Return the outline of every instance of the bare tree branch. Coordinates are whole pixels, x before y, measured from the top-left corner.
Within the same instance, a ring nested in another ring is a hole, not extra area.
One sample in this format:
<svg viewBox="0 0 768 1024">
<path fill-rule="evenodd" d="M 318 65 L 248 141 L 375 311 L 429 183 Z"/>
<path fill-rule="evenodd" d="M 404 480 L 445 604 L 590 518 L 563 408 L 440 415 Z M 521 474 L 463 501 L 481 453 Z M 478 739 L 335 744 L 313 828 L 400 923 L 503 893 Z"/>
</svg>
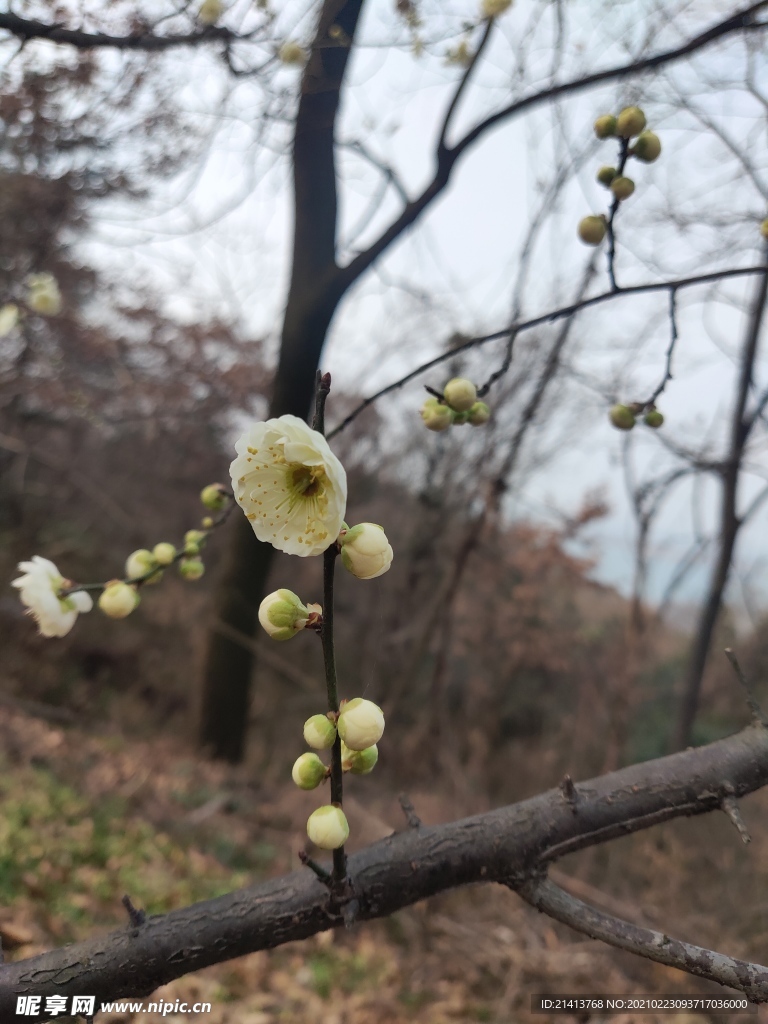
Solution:
<svg viewBox="0 0 768 1024">
<path fill-rule="evenodd" d="M 496 332 L 472 338 L 422 364 L 409 373 L 381 389 L 361 402 L 345 419 L 326 435 L 330 439 L 336 435 L 379 398 L 401 387 L 423 373 L 465 351 L 506 337 L 513 336 L 536 327 L 570 317 L 582 310 L 622 296 L 663 291 L 673 293 L 685 288 L 734 277 L 765 273 L 765 267 L 761 265 L 742 268 L 732 268 L 692 277 L 644 284 L 610 290 L 546 313 L 520 323 L 514 323 Z M 669 349 L 666 357 L 672 357 Z"/>
<path fill-rule="evenodd" d="M 679 817 L 720 810 L 726 797 L 739 798 L 768 784 L 768 730 L 753 724 L 726 740 L 626 768 L 573 786 L 570 800 L 559 786 L 523 802 L 448 824 L 405 829 L 350 856 L 348 866 L 359 921 L 383 917 L 436 893 L 473 882 L 500 882 L 519 891 L 538 882 L 548 865 L 567 854 Z M 12 1019 L 18 995 L 93 994 L 100 1001 L 141 996 L 186 973 L 261 949 L 272 948 L 344 924 L 344 905 L 311 871 L 301 871 L 164 915 L 151 916 L 138 928 L 131 927 L 0 967 L 0 1020 Z M 752 964 L 745 973 L 708 975 L 748 993 L 751 999 L 768 1001 L 768 987 Z M 673 966 L 699 974 L 700 960 L 681 957 Z M 648 957 L 659 945 L 651 940 L 634 950 Z M 610 941 L 611 925 L 603 921 L 605 941 Z M 669 954 L 685 949 L 672 944 Z"/>
<path fill-rule="evenodd" d="M 598 909 L 572 896 L 545 877 L 527 884 L 517 890 L 525 900 L 540 911 L 580 932 L 620 949 L 635 953 L 646 958 L 742 991 L 754 1002 L 768 1002 L 768 968 L 756 964 L 734 959 L 725 955 L 675 939 L 663 933 L 633 924 Z"/>
</svg>

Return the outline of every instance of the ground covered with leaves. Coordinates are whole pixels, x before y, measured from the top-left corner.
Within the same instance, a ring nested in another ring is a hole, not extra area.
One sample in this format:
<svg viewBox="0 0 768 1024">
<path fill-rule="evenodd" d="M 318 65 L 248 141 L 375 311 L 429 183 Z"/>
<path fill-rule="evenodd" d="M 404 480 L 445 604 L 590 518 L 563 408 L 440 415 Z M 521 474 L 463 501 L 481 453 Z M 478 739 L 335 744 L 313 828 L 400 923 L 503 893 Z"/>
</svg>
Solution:
<svg viewBox="0 0 768 1024">
<path fill-rule="evenodd" d="M 0 777 L 0 932 L 7 957 L 17 959 L 124 924 L 123 893 L 150 913 L 161 913 L 295 868 L 305 842 L 304 823 L 314 799 L 290 787 L 264 789 L 246 773 L 199 760 L 177 740 L 140 741 L 89 735 L 75 727 L 54 725 L 18 710 L 0 709 L 1 772 Z M 167 985 L 155 998 L 212 1002 L 212 1012 L 199 1017 L 142 1013 L 101 1015 L 105 1023 L 200 1019 L 212 1024 L 365 1024 L 507 1022 L 530 1019 L 531 993 L 719 993 L 719 988 L 618 952 L 573 933 L 531 910 L 506 888 L 487 886 L 453 892 L 407 909 L 384 921 L 367 923 L 214 967 Z M 623 917 L 732 954 L 765 962 L 768 934 L 765 911 L 768 904 L 768 798 L 759 793 L 745 802 L 744 812 L 754 840 L 745 848 L 724 816 L 673 823 L 570 858 L 555 871 L 555 878 L 576 895 Z M 348 806 L 354 848 L 404 826 L 395 794 L 378 794 L 371 803 L 369 787 L 364 805 L 351 791 Z M 410 794 L 427 824 L 471 811 L 447 791 Z"/>
</svg>

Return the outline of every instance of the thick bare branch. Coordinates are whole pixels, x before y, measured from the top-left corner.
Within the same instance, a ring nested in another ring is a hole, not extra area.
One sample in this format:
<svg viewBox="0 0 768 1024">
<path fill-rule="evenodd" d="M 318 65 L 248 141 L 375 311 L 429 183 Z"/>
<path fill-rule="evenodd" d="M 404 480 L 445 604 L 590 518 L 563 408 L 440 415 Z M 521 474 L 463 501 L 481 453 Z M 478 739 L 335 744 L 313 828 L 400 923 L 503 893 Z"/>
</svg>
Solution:
<svg viewBox="0 0 768 1024">
<path fill-rule="evenodd" d="M 768 784 L 768 729 L 753 725 L 726 740 L 636 765 L 573 786 L 573 803 L 565 800 L 559 787 L 520 803 L 448 824 L 406 829 L 351 855 L 347 864 L 359 920 L 383 917 L 436 893 L 469 883 L 495 880 L 518 889 L 539 878 L 549 864 L 569 853 L 679 817 L 719 810 L 725 797 L 739 798 Z M 161 916 L 152 916 L 138 928 L 129 928 L 0 967 L 0 1020 L 12 1019 L 18 995 L 95 994 L 98 1001 L 143 995 L 186 973 L 257 950 L 275 947 L 344 924 L 344 906 L 312 872 L 304 870 Z M 728 983 L 768 1002 L 768 990 L 756 989 L 752 974 Z"/>
</svg>

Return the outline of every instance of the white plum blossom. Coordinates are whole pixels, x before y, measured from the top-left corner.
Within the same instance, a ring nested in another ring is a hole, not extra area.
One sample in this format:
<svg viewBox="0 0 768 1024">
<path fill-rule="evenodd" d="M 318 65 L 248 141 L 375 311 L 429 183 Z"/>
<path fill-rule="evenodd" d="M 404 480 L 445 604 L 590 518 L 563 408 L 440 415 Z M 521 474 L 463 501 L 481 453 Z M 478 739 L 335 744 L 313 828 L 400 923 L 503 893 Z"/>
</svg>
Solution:
<svg viewBox="0 0 768 1024">
<path fill-rule="evenodd" d="M 48 637 L 62 637 L 72 629 L 78 614 L 90 611 L 93 604 L 91 597 L 83 591 L 78 591 L 62 598 L 59 594 L 63 586 L 68 583 L 59 571 L 55 564 L 36 554 L 31 561 L 21 562 L 17 567 L 24 575 L 13 581 L 12 585 L 19 589 L 22 602 L 37 622 L 41 635 Z"/>
<path fill-rule="evenodd" d="M 347 494 L 347 483 L 345 470 L 323 436 L 297 417 L 287 415 L 251 425 L 235 444 L 237 458 L 231 463 L 230 470 L 235 498 L 251 523 L 256 537 L 287 553 L 303 556 L 320 554 L 335 542 L 343 523 Z"/>
</svg>

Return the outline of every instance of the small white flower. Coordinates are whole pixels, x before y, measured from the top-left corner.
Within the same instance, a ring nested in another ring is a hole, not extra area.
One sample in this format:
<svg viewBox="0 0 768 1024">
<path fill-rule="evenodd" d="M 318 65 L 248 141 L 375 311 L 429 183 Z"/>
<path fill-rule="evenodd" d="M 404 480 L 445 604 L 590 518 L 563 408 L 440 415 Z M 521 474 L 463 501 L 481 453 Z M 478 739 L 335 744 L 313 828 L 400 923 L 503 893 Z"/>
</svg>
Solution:
<svg viewBox="0 0 768 1024">
<path fill-rule="evenodd" d="M 22 602 L 37 622 L 41 634 L 47 637 L 61 637 L 67 634 L 73 626 L 78 614 L 90 611 L 93 603 L 91 597 L 83 591 L 75 592 L 64 598 L 59 598 L 59 592 L 66 582 L 54 563 L 40 556 L 34 555 L 31 561 L 19 563 L 18 568 L 24 575 L 13 581 L 12 585 L 19 589 Z"/>
<path fill-rule="evenodd" d="M 62 309 L 62 298 L 57 281 L 50 273 L 36 273 L 28 276 L 26 282 L 28 289 L 26 300 L 28 306 L 35 312 L 45 316 L 56 316 Z"/>
<path fill-rule="evenodd" d="M 383 734 L 385 723 L 383 714 L 380 708 L 371 701 L 361 698 L 356 698 L 342 705 L 337 724 L 338 733 L 345 744 L 350 750 L 361 751 L 377 744 Z"/>
<path fill-rule="evenodd" d="M 281 589 L 266 596 L 260 604 L 258 615 L 259 622 L 272 639 L 283 641 L 291 638 L 305 628 L 310 616 L 309 609 L 303 604 L 298 596 L 289 590 Z"/>
<path fill-rule="evenodd" d="M 389 570 L 393 557 L 393 551 L 382 528 L 376 524 L 362 523 L 350 529 L 342 531 L 339 537 L 342 561 L 346 569 L 361 580 L 374 579 Z"/>
<path fill-rule="evenodd" d="M 349 835 L 349 826 L 344 812 L 339 808 L 332 805 L 326 805 L 320 807 L 311 814 L 307 822 L 307 833 L 311 841 L 317 846 L 322 849 L 332 850 L 341 847 L 346 841 Z"/>
<path fill-rule="evenodd" d="M 258 538 L 287 553 L 305 556 L 320 554 L 335 542 L 343 523 L 347 494 L 346 472 L 323 436 L 297 417 L 286 415 L 251 425 L 236 443 L 237 458 L 231 463 L 230 470 L 235 498 L 249 520 Z"/>
</svg>

